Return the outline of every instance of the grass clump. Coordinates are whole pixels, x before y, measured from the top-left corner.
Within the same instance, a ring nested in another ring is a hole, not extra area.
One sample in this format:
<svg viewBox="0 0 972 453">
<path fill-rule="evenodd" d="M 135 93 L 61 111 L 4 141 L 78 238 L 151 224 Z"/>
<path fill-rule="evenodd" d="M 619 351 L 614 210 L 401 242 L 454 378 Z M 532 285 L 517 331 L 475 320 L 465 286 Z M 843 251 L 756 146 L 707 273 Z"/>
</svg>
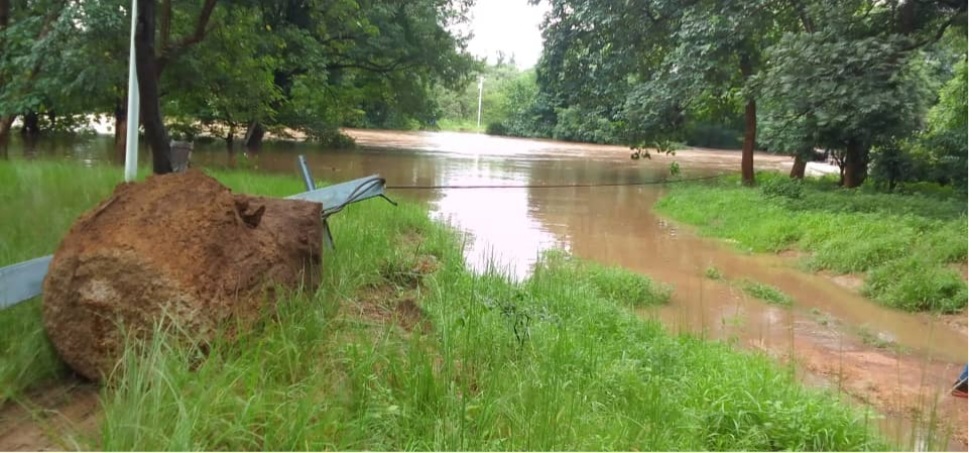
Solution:
<svg viewBox="0 0 972 453">
<path fill-rule="evenodd" d="M 869 327 L 865 325 L 856 327 L 856 332 L 864 344 L 880 349 L 884 349 L 898 351 L 900 352 L 902 348 L 892 340 L 872 331 Z"/>
<path fill-rule="evenodd" d="M 0 161 L 0 219 L 0 267 L 53 253 L 63 236 L 81 213 L 95 205 L 110 194 L 115 184 L 122 181 L 122 170 L 105 167 L 82 168 L 70 163 Z M 0 311 L 0 377 L 0 403 L 17 398 L 28 386 L 61 376 L 64 370 L 43 330 L 40 298 Z"/>
<path fill-rule="evenodd" d="M 740 283 L 743 290 L 748 294 L 753 297 L 763 300 L 772 304 L 786 306 L 792 306 L 793 302 L 792 298 L 784 293 L 776 287 L 769 285 L 749 280 L 744 280 Z"/>
<path fill-rule="evenodd" d="M 41 312 L 41 304 L 38 298 L 0 311 L 0 346 L 0 404 L 19 397 L 29 387 L 62 375 L 65 370 L 43 328 Z"/>
<path fill-rule="evenodd" d="M 547 264 L 556 263 L 562 271 L 573 275 L 576 284 L 589 286 L 600 298 L 622 306 L 636 308 L 667 303 L 671 295 L 671 288 L 654 282 L 646 276 L 629 271 L 617 266 L 606 266 L 574 259 L 562 252 L 553 251 L 547 253 L 544 258 Z"/>
<path fill-rule="evenodd" d="M 967 261 L 968 244 L 967 204 L 962 197 L 916 191 L 909 193 L 879 193 L 867 187 L 853 190 L 840 189 L 828 179 L 791 181 L 784 174 L 760 173 L 760 189 L 752 190 L 740 186 L 735 176 L 704 183 L 675 185 L 656 206 L 659 211 L 680 221 L 697 226 L 702 234 L 734 240 L 742 247 L 755 252 L 779 252 L 790 248 L 810 253 L 807 266 L 813 270 L 827 270 L 839 273 L 862 273 L 866 275 L 865 295 L 883 304 L 911 311 L 957 312 L 967 307 L 967 283 L 949 265 Z"/>
<path fill-rule="evenodd" d="M 705 278 L 712 280 L 722 280 L 723 278 L 721 271 L 717 268 L 713 266 L 708 266 L 704 272 Z"/>
</svg>

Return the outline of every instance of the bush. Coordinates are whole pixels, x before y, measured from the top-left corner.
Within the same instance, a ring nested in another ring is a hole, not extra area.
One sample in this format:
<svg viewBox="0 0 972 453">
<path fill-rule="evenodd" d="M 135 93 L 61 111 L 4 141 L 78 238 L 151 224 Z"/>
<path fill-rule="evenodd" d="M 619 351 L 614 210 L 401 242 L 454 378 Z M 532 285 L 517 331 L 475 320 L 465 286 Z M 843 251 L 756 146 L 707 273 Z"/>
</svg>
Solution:
<svg viewBox="0 0 972 453">
<path fill-rule="evenodd" d="M 780 197 L 794 200 L 803 198 L 803 189 L 801 181 L 787 178 L 772 178 L 763 182 L 760 187 L 763 194 L 770 197 Z"/>
<path fill-rule="evenodd" d="M 357 147 L 357 144 L 353 138 L 339 131 L 335 130 L 336 131 L 331 131 L 313 134 L 310 138 L 324 147 L 330 149 L 353 149 Z"/>
<path fill-rule="evenodd" d="M 686 132 L 685 136 L 687 145 L 691 146 L 720 149 L 738 149 L 742 147 L 742 131 L 732 129 L 723 125 L 707 123 L 698 123 L 690 126 Z"/>
<path fill-rule="evenodd" d="M 508 130 L 506 126 L 502 123 L 498 122 L 492 122 L 487 125 L 486 130 L 487 135 L 502 136 L 508 136 Z"/>
</svg>

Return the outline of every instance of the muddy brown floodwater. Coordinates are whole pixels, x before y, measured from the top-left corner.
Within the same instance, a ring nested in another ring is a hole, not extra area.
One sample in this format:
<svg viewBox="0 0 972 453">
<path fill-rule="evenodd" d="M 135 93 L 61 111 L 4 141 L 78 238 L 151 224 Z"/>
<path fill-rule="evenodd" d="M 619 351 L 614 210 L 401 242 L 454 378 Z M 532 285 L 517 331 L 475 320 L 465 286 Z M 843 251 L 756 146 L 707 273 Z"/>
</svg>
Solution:
<svg viewBox="0 0 972 453">
<path fill-rule="evenodd" d="M 950 385 L 968 359 L 967 317 L 940 318 L 885 309 L 857 294 L 858 277 L 811 274 L 798 269 L 798 256 L 747 255 L 723 241 L 698 237 L 691 229 L 658 216 L 651 208 L 666 190 L 663 184 L 598 187 L 545 188 L 541 185 L 655 182 L 668 178 L 670 162 L 678 162 L 685 179 L 738 170 L 739 152 L 696 149 L 681 151 L 674 157 L 655 155 L 649 160 L 632 161 L 626 148 L 492 137 L 457 133 L 415 133 L 349 130 L 363 148 L 355 151 L 327 151 L 271 145 L 255 156 L 199 149 L 194 158 L 195 165 L 257 168 L 262 171 L 296 175 L 296 154 L 305 152 L 315 178 L 340 181 L 377 173 L 385 177 L 389 186 L 522 185 L 503 189 L 391 189 L 391 196 L 429 202 L 433 216 L 468 232 L 467 261 L 473 269 L 482 269 L 485 257 L 491 257 L 519 279 L 527 275 L 541 250 L 559 246 L 580 257 L 641 272 L 675 288 L 671 304 L 642 312 L 641 316 L 662 320 L 672 331 L 693 333 L 762 351 L 793 367 L 807 385 L 837 388 L 853 402 L 873 407 L 881 414 L 881 429 L 904 449 L 968 451 L 968 401 L 949 396 Z M 719 269 L 726 280 L 747 279 L 775 286 L 793 298 L 794 306 L 783 308 L 755 300 L 724 281 L 708 280 L 703 274 L 710 265 Z M 787 170 L 791 158 L 757 154 L 757 168 Z M 101 159 L 91 146 L 64 153 L 89 162 Z"/>
</svg>

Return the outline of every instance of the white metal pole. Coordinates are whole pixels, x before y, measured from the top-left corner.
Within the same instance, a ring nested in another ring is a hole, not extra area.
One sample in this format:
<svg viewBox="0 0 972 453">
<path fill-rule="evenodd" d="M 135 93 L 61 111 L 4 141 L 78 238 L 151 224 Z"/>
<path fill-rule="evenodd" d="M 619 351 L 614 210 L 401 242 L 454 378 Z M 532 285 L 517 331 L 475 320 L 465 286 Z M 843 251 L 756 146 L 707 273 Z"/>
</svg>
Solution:
<svg viewBox="0 0 972 453">
<path fill-rule="evenodd" d="M 482 107 L 483 84 L 484 80 L 483 76 L 480 76 L 479 83 L 479 99 L 478 106 L 477 125 L 477 129 L 481 127 Z"/>
<path fill-rule="evenodd" d="M 132 0 L 131 13 L 131 34 L 130 51 L 128 97 L 127 120 L 127 129 L 126 150 L 125 169 L 124 173 L 126 182 L 134 181 L 137 171 L 138 149 L 139 111 L 139 107 L 138 84 L 136 70 L 136 62 L 135 41 L 137 21 L 137 0 Z"/>
</svg>

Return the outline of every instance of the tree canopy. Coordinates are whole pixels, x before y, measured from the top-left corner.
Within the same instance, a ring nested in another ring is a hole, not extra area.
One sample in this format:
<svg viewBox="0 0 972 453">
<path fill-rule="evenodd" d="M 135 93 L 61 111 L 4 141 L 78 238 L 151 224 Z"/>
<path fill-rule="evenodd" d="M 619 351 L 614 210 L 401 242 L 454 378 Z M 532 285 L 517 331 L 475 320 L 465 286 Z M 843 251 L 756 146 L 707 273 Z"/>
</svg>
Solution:
<svg viewBox="0 0 972 453">
<path fill-rule="evenodd" d="M 795 156 L 794 177 L 802 177 L 802 165 L 827 151 L 841 163 L 843 186 L 856 187 L 871 177 L 893 186 L 901 180 L 926 180 L 961 185 L 966 172 L 967 1 L 952 0 L 523 0 L 535 4 L 545 1 L 551 6 L 541 27 L 545 47 L 537 66 L 523 72 L 506 55 L 490 66 L 465 51 L 470 36 L 457 31 L 468 21 L 473 0 L 139 0 L 138 56 L 143 126 L 156 157 L 156 171 L 167 172 L 168 137 L 192 137 L 204 130 L 258 148 L 265 134 L 300 135 L 331 143 L 341 142 L 340 126 L 406 129 L 447 127 L 470 128 L 478 114 L 478 78 L 485 78 L 482 123 L 495 134 L 627 145 L 640 151 L 674 149 L 677 144 L 740 149 L 743 180 L 755 184 L 751 155 L 758 149 Z M 82 114 L 114 114 L 119 135 L 125 126 L 130 3 L 120 0 L 0 0 L 0 140 L 8 133 L 14 117 L 22 116 L 27 134 L 51 127 L 71 128 Z"/>
<path fill-rule="evenodd" d="M 967 172 L 961 138 L 965 127 L 938 119 L 946 111 L 957 112 L 961 106 L 946 107 L 961 95 L 940 91 L 944 82 L 962 75 L 965 67 L 967 2 L 948 0 L 737 0 L 546 0 L 550 8 L 542 27 L 544 50 L 535 72 L 535 92 L 519 96 L 518 110 L 501 119 L 492 119 L 494 132 L 589 142 L 624 144 L 636 149 L 672 150 L 676 144 L 742 149 L 741 164 L 744 180 L 753 184 L 752 153 L 757 149 L 796 156 L 794 176 L 802 177 L 802 164 L 826 151 L 837 157 L 844 171 L 843 185 L 854 188 L 867 180 L 869 167 L 887 165 L 893 148 L 937 169 L 916 177 L 927 179 L 934 172 L 940 181 L 957 181 L 955 175 Z M 944 176 L 943 164 L 952 166 L 954 176 Z"/>
<path fill-rule="evenodd" d="M 383 0 L 140 0 L 137 50 L 143 124 L 154 154 L 156 171 L 165 172 L 169 131 L 191 136 L 203 128 L 221 132 L 229 139 L 241 135 L 257 147 L 266 130 L 303 134 L 316 139 L 335 140 L 340 126 L 398 127 L 428 124 L 436 107 L 432 95 L 436 87 L 454 88 L 465 83 L 481 63 L 465 50 L 469 36 L 455 30 L 468 19 L 473 0 L 415 0 L 406 2 Z M 117 122 L 124 122 L 129 43 L 130 2 L 119 0 L 46 0 L 36 1 L 0 0 L 0 114 L 7 131 L 15 116 L 31 117 L 45 113 L 64 118 L 74 115 L 115 113 Z"/>
</svg>

